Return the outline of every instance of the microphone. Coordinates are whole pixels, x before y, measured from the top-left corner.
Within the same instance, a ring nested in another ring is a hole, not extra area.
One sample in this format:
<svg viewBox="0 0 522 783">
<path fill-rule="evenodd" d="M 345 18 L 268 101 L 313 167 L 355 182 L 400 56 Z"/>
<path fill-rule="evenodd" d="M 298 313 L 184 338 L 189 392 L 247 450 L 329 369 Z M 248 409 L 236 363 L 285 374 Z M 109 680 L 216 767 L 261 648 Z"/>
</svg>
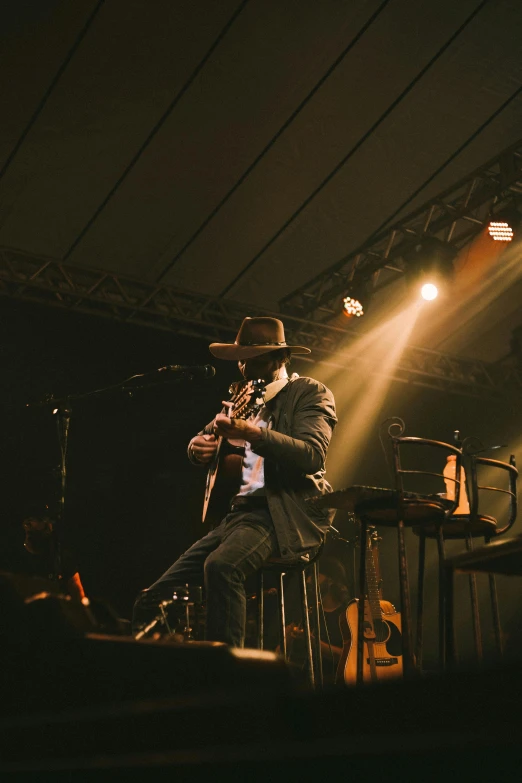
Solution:
<svg viewBox="0 0 522 783">
<path fill-rule="evenodd" d="M 158 368 L 158 372 L 169 372 L 184 375 L 188 375 L 205 379 L 213 377 L 216 373 L 215 367 L 211 365 L 207 364 L 205 365 L 197 365 L 193 366 L 189 365 L 168 365 Z"/>
</svg>

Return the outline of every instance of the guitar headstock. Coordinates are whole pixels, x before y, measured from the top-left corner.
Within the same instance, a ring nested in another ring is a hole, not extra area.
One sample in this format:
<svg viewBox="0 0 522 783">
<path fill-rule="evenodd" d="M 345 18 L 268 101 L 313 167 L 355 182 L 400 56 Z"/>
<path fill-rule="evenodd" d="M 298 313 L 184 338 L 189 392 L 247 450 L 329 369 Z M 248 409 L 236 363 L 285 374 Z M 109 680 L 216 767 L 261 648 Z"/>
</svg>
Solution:
<svg viewBox="0 0 522 783">
<path fill-rule="evenodd" d="M 264 406 L 264 394 L 266 386 L 264 379 L 258 379 L 256 380 L 250 380 L 244 383 L 232 400 L 233 404 L 229 412 L 230 418 L 245 419 L 258 412 Z"/>
</svg>

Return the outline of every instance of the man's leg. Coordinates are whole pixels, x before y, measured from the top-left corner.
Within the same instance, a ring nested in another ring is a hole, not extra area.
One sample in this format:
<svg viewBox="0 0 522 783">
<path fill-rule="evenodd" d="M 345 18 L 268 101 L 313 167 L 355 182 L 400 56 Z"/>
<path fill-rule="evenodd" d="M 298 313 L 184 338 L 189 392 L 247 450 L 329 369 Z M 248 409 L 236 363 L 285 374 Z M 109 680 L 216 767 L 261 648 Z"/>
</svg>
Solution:
<svg viewBox="0 0 522 783">
<path fill-rule="evenodd" d="M 204 582 L 204 563 L 210 553 L 220 545 L 223 534 L 224 521 L 215 529 L 194 544 L 155 582 L 151 586 L 140 593 L 134 605 L 132 622 L 133 632 L 137 632 L 158 615 L 160 602 L 172 598 L 173 587 L 186 584 L 203 586 Z"/>
<path fill-rule="evenodd" d="M 261 508 L 242 512 L 235 512 L 228 515 L 222 523 L 222 540 L 218 547 L 207 556 L 205 563 L 205 583 L 207 599 L 207 626 L 206 639 L 213 641 L 222 641 L 234 646 L 242 647 L 244 643 L 246 607 L 244 582 L 247 577 L 258 570 L 278 549 L 276 535 L 268 509 Z"/>
</svg>

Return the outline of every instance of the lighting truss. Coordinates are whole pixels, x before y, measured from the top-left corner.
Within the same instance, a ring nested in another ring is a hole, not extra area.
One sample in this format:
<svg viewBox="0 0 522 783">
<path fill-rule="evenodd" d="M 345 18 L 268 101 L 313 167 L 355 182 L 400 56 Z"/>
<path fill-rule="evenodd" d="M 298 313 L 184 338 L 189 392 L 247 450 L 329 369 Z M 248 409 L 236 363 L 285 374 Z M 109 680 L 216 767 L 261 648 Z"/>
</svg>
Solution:
<svg viewBox="0 0 522 783">
<path fill-rule="evenodd" d="M 392 282 L 405 272 L 403 256 L 425 237 L 436 237 L 459 250 L 468 243 L 489 224 L 492 208 L 513 199 L 513 194 L 522 195 L 522 139 L 459 182 L 396 223 L 372 237 L 360 247 L 283 299 L 280 304 L 282 310 L 303 318 L 326 322 L 337 315 L 341 308 L 341 298 L 354 277 L 367 279 L 380 288 Z"/>
<path fill-rule="evenodd" d="M 353 360 L 342 359 L 342 350 L 358 337 L 354 330 L 317 322 L 286 313 L 267 311 L 247 304 L 145 282 L 104 271 L 64 264 L 54 259 L 35 256 L 14 249 L 0 248 L 0 294 L 15 299 L 71 310 L 211 341 L 233 340 L 245 315 L 269 315 L 283 318 L 289 340 L 297 344 L 303 341 L 313 349 L 314 360 L 335 365 L 349 372 L 365 371 L 372 375 L 380 370 L 376 367 L 354 365 Z M 522 374 L 514 368 L 498 366 L 423 349 L 410 347 L 405 350 L 391 377 L 397 381 L 475 397 L 489 397 L 506 393 L 522 396 Z"/>
</svg>

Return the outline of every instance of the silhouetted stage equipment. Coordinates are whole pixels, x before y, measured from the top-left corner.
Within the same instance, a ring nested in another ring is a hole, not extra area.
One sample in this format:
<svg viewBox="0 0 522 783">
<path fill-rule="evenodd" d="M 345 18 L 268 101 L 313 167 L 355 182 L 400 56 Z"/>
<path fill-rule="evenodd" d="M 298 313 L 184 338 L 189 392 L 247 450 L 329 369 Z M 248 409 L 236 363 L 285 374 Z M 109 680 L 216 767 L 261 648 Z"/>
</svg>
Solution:
<svg viewBox="0 0 522 783">
<path fill-rule="evenodd" d="M 143 628 L 134 636 L 137 640 L 149 638 L 158 631 L 184 641 L 194 641 L 193 626 L 199 622 L 199 609 L 202 604 L 202 588 L 198 586 L 191 586 L 187 584 L 171 586 L 170 591 L 171 599 L 160 601 L 157 605 L 157 615 Z"/>
<path fill-rule="evenodd" d="M 446 606 L 447 646 L 447 658 L 449 666 L 454 666 L 456 662 L 456 652 L 454 610 L 454 577 L 456 573 L 466 573 L 474 575 L 478 573 L 485 573 L 489 575 L 522 576 L 522 535 L 514 538 L 495 541 L 472 551 L 468 551 L 445 561 L 447 598 Z M 516 587 L 520 593 L 520 586 Z"/>
<path fill-rule="evenodd" d="M 55 581 L 27 575 L 0 571 L 0 606 L 4 620 L 0 627 L 0 638 L 9 640 L 19 632 L 25 637 L 28 628 L 38 628 L 48 635 L 70 634 L 74 628 L 79 633 L 93 632 L 125 635 L 130 633 L 130 624 L 118 617 L 112 608 L 101 600 L 84 598 L 81 602 L 60 592 L 60 585 Z"/>
<path fill-rule="evenodd" d="M 93 705 L 120 703 L 131 700 L 173 697 L 189 693 L 246 690 L 285 691 L 291 684 L 291 675 L 287 665 L 272 652 L 234 649 L 219 643 L 192 642 L 176 643 L 167 639 L 160 641 L 136 641 L 130 637 L 100 632 L 104 623 L 96 618 L 104 616 L 99 609 L 90 613 L 91 604 L 86 606 L 59 594 L 53 595 L 39 589 L 42 582 L 3 573 L 0 577 L 0 687 L 2 695 L 0 714 L 46 712 Z"/>
<path fill-rule="evenodd" d="M 470 552 L 465 552 L 446 561 L 448 567 L 454 572 L 476 573 L 481 572 L 512 576 L 522 576 L 522 535 L 509 539 L 499 540 Z"/>
</svg>

